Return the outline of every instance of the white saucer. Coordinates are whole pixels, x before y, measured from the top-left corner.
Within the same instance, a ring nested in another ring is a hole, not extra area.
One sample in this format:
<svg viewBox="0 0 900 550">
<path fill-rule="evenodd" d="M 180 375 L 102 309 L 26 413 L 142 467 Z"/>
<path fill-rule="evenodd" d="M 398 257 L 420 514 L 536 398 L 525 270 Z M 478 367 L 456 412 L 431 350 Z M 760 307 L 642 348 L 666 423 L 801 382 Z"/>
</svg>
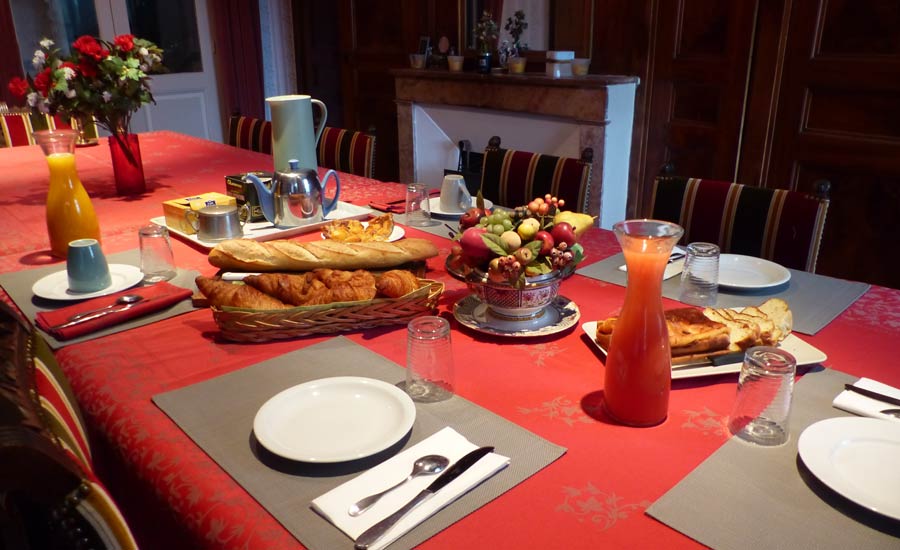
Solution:
<svg viewBox="0 0 900 550">
<path fill-rule="evenodd" d="M 801 434 L 798 441 L 798 451 L 803 462 L 813 475 L 833 490 L 850 500 L 872 511 L 900 521 L 900 501 L 897 497 L 900 478 L 897 467 L 900 462 L 900 424 L 876 418 L 839 417 L 819 421 L 806 428 Z"/>
<path fill-rule="evenodd" d="M 320 379 L 297 385 L 280 392 L 263 404 L 254 418 L 253 431 L 260 444 L 273 453 L 292 460 L 315 463 L 335 463 L 367 457 L 383 450 L 398 442 L 411 430 L 416 414 L 415 406 L 411 398 L 396 386 L 371 378 L 345 376 Z"/>
<path fill-rule="evenodd" d="M 401 226 L 394 224 L 392 231 L 388 237 L 384 242 L 394 242 L 401 239 L 405 236 L 405 230 Z M 368 222 L 361 222 L 364 228 L 368 226 Z M 327 238 L 324 233 L 321 235 L 323 240 Z"/>
<path fill-rule="evenodd" d="M 515 337 L 535 337 L 551 335 L 567 330 L 576 324 L 580 317 L 580 311 L 577 305 L 569 299 L 559 295 L 555 301 L 545 308 L 541 316 L 525 321 L 514 321 L 500 318 L 492 315 L 487 306 L 476 295 L 470 295 L 455 303 L 453 311 L 455 319 L 464 326 L 482 333 L 500 336 Z"/>
<path fill-rule="evenodd" d="M 429 198 L 429 208 L 432 216 L 454 219 L 460 218 L 465 211 L 453 212 L 446 212 L 441 209 L 439 196 Z M 493 203 L 489 199 L 484 199 L 485 208 L 493 208 Z M 472 197 L 472 206 L 474 206 L 477 197 Z"/>
<path fill-rule="evenodd" d="M 82 293 L 69 291 L 67 271 L 65 269 L 46 276 L 34 283 L 32 290 L 33 294 L 44 299 L 73 301 L 87 299 L 111 294 L 131 287 L 139 283 L 143 278 L 143 274 L 139 268 L 135 266 L 122 264 L 110 264 L 109 269 L 112 282 L 110 286 L 98 291 L 87 293 Z"/>
<path fill-rule="evenodd" d="M 732 254 L 721 254 L 719 264 L 719 286 L 738 289 L 762 289 L 780 285 L 789 281 L 791 277 L 790 271 L 778 264 L 764 259 L 751 256 Z"/>
</svg>

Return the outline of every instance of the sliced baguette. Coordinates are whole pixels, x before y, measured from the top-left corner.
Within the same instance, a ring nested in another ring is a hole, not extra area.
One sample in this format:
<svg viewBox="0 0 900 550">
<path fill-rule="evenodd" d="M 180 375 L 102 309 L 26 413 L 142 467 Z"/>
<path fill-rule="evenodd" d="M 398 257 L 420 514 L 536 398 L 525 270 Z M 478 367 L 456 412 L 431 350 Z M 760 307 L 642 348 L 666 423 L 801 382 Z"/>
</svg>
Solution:
<svg viewBox="0 0 900 550">
<path fill-rule="evenodd" d="M 730 343 L 728 347 L 729 351 L 742 351 L 754 345 L 759 339 L 760 332 L 759 325 L 753 322 L 750 322 L 732 317 L 729 310 L 722 309 L 704 308 L 703 313 L 706 317 L 724 324 L 729 328 L 729 337 Z"/>
<path fill-rule="evenodd" d="M 777 298 L 771 298 L 762 304 L 757 308 L 769 318 L 775 324 L 774 337 L 776 342 L 783 341 L 787 336 L 791 334 L 793 321 L 792 313 L 788 305 L 784 300 Z"/>
</svg>

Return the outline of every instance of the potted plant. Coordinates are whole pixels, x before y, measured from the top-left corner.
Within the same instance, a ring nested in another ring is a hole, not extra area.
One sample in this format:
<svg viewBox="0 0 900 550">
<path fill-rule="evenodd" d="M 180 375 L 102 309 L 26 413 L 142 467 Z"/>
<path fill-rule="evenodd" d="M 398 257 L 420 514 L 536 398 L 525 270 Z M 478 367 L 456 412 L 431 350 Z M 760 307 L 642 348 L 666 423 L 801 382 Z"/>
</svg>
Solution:
<svg viewBox="0 0 900 550">
<path fill-rule="evenodd" d="M 484 10 L 474 29 L 478 49 L 477 68 L 478 72 L 483 73 L 490 73 L 491 65 L 491 51 L 498 37 L 498 27 L 492 18 L 491 12 Z"/>
<path fill-rule="evenodd" d="M 522 35 L 529 25 L 525 20 L 525 14 L 523 10 L 517 10 L 512 17 L 508 17 L 504 29 L 511 35 L 513 42 L 507 52 L 507 60 L 508 68 L 511 73 L 523 73 L 525 68 L 526 60 L 523 54 L 529 47 L 521 41 Z"/>
</svg>

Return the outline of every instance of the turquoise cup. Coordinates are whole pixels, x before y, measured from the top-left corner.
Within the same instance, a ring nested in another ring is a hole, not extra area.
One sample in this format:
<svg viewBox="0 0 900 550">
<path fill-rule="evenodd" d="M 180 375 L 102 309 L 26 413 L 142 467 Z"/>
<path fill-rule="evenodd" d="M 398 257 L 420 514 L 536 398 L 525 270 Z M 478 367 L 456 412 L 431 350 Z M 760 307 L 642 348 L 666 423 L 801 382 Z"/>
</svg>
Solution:
<svg viewBox="0 0 900 550">
<path fill-rule="evenodd" d="M 70 242 L 68 246 L 67 261 L 67 270 L 69 291 L 77 293 L 89 293 L 99 291 L 111 286 L 111 278 L 108 265 L 99 243 L 96 239 L 79 239 Z"/>
</svg>

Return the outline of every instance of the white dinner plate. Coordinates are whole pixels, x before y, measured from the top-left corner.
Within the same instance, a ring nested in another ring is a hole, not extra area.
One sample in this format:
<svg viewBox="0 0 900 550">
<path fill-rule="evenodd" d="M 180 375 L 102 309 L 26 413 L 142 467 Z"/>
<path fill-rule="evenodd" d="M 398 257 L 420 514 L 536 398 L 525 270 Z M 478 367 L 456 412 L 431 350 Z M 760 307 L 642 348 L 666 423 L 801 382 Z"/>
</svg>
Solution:
<svg viewBox="0 0 900 550">
<path fill-rule="evenodd" d="M 405 236 L 405 230 L 401 226 L 394 224 L 392 231 L 388 237 L 384 242 L 394 242 L 401 239 Z M 369 223 L 364 221 L 360 223 L 362 223 L 363 227 L 367 227 Z M 322 239 L 327 239 L 323 232 Z"/>
<path fill-rule="evenodd" d="M 872 511 L 900 521 L 900 450 L 900 424 L 881 419 L 853 417 L 839 417 L 819 421 L 806 428 L 801 434 L 798 441 L 799 455 L 812 474 L 830 488 L 850 500 Z"/>
<path fill-rule="evenodd" d="M 451 219 L 456 219 L 462 216 L 465 211 L 457 212 L 446 212 L 441 209 L 440 202 L 440 196 L 429 198 L 429 207 L 431 215 Z M 489 199 L 484 199 L 485 208 L 493 208 L 493 203 Z M 472 197 L 472 204 L 474 207 L 476 197 Z"/>
<path fill-rule="evenodd" d="M 54 300 L 82 300 L 111 294 L 134 286 L 143 280 L 143 274 L 139 268 L 135 266 L 122 264 L 109 264 L 111 285 L 104 289 L 93 292 L 71 292 L 68 287 L 68 275 L 65 269 L 46 276 L 34 283 L 32 290 L 33 294 L 42 298 Z"/>
<path fill-rule="evenodd" d="M 249 222 L 244 225 L 244 233 L 242 238 L 259 241 L 265 241 L 285 238 L 318 230 L 323 226 L 333 220 L 340 219 L 366 219 L 372 215 L 371 209 L 339 201 L 336 207 L 328 215 L 326 220 L 321 222 L 292 228 L 277 228 L 267 221 Z M 182 239 L 208 249 L 213 249 L 218 242 L 204 241 L 199 239 L 196 234 L 188 234 L 172 227 L 167 227 L 170 232 Z M 164 215 L 150 219 L 152 223 L 163 226 L 167 226 Z"/>
<path fill-rule="evenodd" d="M 827 355 L 820 350 L 802 340 L 793 334 L 789 334 L 777 347 L 792 354 L 796 358 L 798 366 L 821 363 L 827 359 Z M 740 372 L 742 365 L 741 361 L 735 363 L 716 366 L 700 366 L 688 368 L 680 368 L 672 371 L 672 380 L 710 376 Z M 597 321 L 582 323 L 582 329 L 588 336 L 591 342 L 606 355 L 607 350 L 598 343 L 595 338 Z"/>
<path fill-rule="evenodd" d="M 791 274 L 789 270 L 778 264 L 765 259 L 749 256 L 733 254 L 721 254 L 719 264 L 719 286 L 740 289 L 761 289 L 780 285 L 790 280 Z"/>
<path fill-rule="evenodd" d="M 361 377 L 331 377 L 307 382 L 287 389 L 270 398 L 257 412 L 252 426 L 258 442 L 274 454 L 293 460 L 314 463 L 335 463 L 367 457 L 385 449 L 396 443 L 411 430 L 416 414 L 415 406 L 411 398 L 400 389 L 383 381 Z"/>
</svg>

